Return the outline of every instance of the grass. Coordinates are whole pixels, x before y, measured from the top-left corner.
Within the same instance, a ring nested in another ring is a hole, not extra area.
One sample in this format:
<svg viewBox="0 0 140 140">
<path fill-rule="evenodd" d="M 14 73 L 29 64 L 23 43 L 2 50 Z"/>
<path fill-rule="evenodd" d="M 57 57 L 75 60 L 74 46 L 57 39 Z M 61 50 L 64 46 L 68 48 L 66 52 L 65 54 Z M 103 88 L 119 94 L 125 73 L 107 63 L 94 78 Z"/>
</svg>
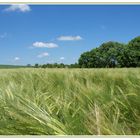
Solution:
<svg viewBox="0 0 140 140">
<path fill-rule="evenodd" d="M 1 69 L 0 72 L 0 135 L 140 135 L 140 69 L 92 69 L 29 69 Z"/>
</svg>

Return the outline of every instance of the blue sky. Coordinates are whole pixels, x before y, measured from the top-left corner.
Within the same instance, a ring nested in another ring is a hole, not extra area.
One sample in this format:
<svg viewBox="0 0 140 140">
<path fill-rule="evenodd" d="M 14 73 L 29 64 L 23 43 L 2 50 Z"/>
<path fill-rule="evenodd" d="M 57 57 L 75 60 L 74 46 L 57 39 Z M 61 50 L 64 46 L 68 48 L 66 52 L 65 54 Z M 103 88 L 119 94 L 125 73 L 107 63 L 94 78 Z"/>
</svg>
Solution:
<svg viewBox="0 0 140 140">
<path fill-rule="evenodd" d="M 13 64 L 22 65 L 40 63 L 40 64 L 47 63 L 61 62 L 69 64 L 77 61 L 81 53 L 88 51 L 100 45 L 104 42 L 111 41 L 116 41 L 126 43 L 135 37 L 140 35 L 140 5 L 75 5 L 0 5 L 0 64 Z"/>
</svg>

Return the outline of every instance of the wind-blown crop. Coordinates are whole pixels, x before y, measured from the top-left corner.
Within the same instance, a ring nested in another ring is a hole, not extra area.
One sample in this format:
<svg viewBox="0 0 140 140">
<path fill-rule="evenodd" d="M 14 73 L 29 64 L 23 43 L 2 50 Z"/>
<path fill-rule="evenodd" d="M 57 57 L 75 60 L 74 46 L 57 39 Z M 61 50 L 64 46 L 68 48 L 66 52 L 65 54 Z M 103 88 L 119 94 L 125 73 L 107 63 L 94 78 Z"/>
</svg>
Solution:
<svg viewBox="0 0 140 140">
<path fill-rule="evenodd" d="M 9 70 L 4 69 L 0 70 L 0 134 L 3 135 L 139 135 L 140 133 L 140 69 L 127 69 L 122 69 L 7 69 Z"/>
</svg>

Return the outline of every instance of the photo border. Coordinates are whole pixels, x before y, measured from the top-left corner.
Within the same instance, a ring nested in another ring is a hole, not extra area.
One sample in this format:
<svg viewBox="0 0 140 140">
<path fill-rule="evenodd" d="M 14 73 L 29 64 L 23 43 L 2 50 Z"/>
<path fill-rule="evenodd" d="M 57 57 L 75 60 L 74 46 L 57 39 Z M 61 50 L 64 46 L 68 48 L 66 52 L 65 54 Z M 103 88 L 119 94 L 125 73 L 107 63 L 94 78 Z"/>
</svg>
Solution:
<svg viewBox="0 0 140 140">
<path fill-rule="evenodd" d="M 127 138 L 127 140 L 132 139 L 139 138 L 140 140 L 140 135 L 99 135 L 101 136 L 95 135 L 63 135 L 65 136 L 57 135 L 0 135 L 0 139 L 3 140 L 7 139 L 8 140 L 15 138 L 14 139 L 14 140 L 18 140 L 19 138 L 23 138 L 27 140 L 27 139 L 31 138 L 30 139 L 34 140 L 34 138 L 40 139 L 41 138 L 53 139 L 57 138 L 58 139 L 66 139 L 68 138 L 75 139 L 84 138 L 84 139 L 87 138 L 94 138 L 95 140 L 99 138 L 101 139 L 99 140 L 104 140 L 104 139 L 108 140 L 109 137 L 111 140 L 122 139 Z M 112 2 L 46 2 L 32 1 L 28 1 L 22 2 L 24 1 L 18 1 L 16 2 L 0 0 L 0 5 L 18 4 L 22 4 L 37 5 L 140 5 L 140 1 L 138 2 L 134 2 L 131 0 L 131 2 L 115 2 L 112 0 Z"/>
</svg>

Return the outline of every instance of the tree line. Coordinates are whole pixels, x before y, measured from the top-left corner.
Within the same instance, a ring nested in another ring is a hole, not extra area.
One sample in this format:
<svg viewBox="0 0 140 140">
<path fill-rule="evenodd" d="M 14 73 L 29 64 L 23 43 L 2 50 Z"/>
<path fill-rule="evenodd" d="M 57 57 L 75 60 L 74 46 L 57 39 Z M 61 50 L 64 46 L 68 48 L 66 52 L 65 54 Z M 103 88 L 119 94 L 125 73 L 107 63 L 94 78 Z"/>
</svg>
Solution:
<svg viewBox="0 0 140 140">
<path fill-rule="evenodd" d="M 102 44 L 98 47 L 86 52 L 82 53 L 79 58 L 78 63 L 68 65 L 66 64 L 61 63 L 59 64 L 56 63 L 52 64 L 42 64 L 44 65 L 35 64 L 35 67 L 38 68 L 38 67 L 45 68 L 103 68 L 122 67 L 140 67 L 140 36 L 131 40 L 131 41 L 126 44 L 121 43 L 112 41 L 106 42 Z"/>
<path fill-rule="evenodd" d="M 48 63 L 46 64 L 41 64 L 43 65 L 35 64 L 35 66 L 33 67 L 38 68 L 80 68 L 79 64 L 77 63 L 73 64 L 69 64 L 57 63 L 50 63 L 52 64 Z"/>
</svg>

